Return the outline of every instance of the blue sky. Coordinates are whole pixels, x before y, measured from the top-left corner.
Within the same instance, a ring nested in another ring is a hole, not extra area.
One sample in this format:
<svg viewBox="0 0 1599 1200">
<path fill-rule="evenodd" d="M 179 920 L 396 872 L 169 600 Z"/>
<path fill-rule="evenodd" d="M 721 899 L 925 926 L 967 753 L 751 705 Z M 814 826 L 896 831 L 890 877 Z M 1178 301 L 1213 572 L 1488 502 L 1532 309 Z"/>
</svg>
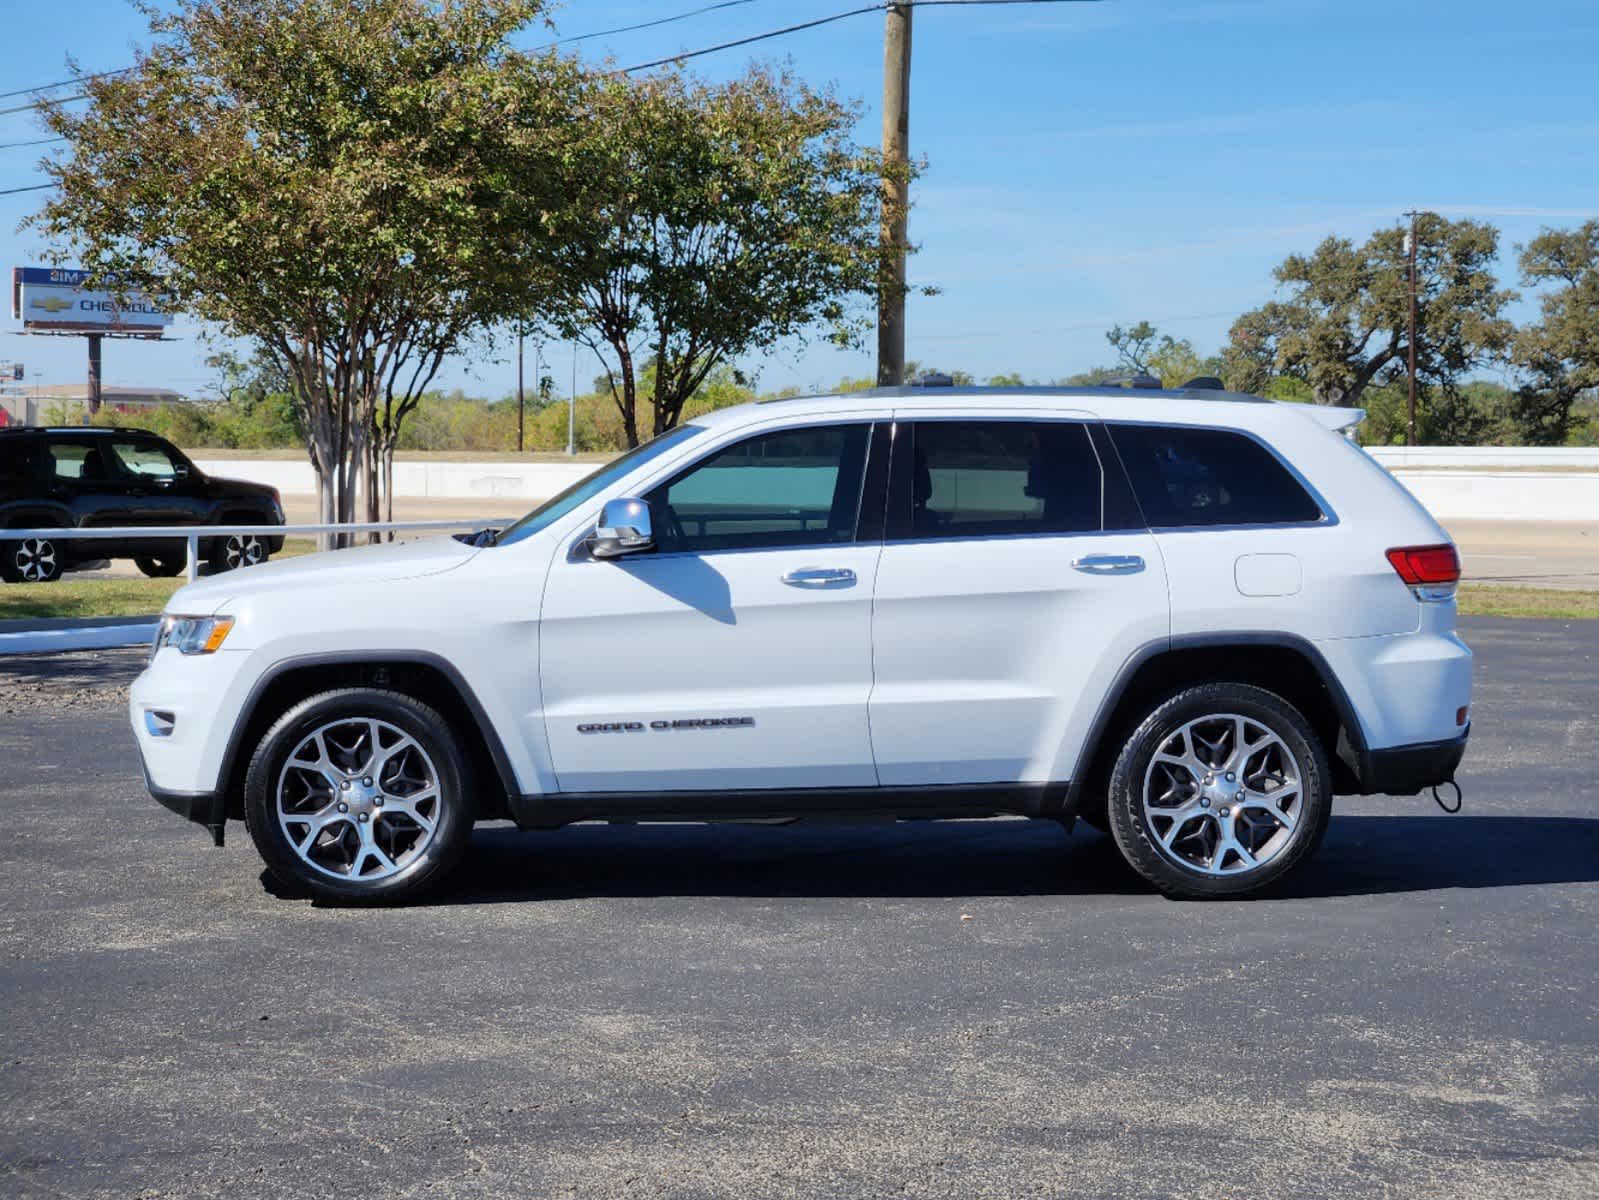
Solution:
<svg viewBox="0 0 1599 1200">
<path fill-rule="evenodd" d="M 908 357 L 985 376 L 1006 370 L 1046 379 L 1107 361 L 1104 329 L 1143 318 L 1207 351 L 1219 345 L 1233 316 L 1269 298 L 1273 265 L 1331 233 L 1360 238 L 1414 205 L 1499 225 L 1506 280 L 1513 282 L 1513 248 L 1540 230 L 1599 216 L 1599 114 L 1593 64 L 1599 57 L 1599 7 L 1590 0 L 1528 0 L 1515 4 L 1452 0 L 1111 0 L 1088 4 L 924 8 L 915 15 L 911 140 L 929 166 L 914 195 L 912 279 L 942 290 L 910 304 Z M 8 13 L 0 92 L 62 79 L 69 53 L 88 71 L 120 67 L 143 37 L 143 21 L 124 0 L 63 0 Z M 872 13 L 749 48 L 697 59 L 695 69 L 712 79 L 739 71 L 755 53 L 865 102 L 860 138 L 877 140 L 883 17 Z M 665 26 L 580 44 L 584 54 L 624 66 L 858 6 L 862 0 L 756 0 Z M 169 344 L 107 344 L 106 382 L 203 390 L 210 381 L 196 329 L 180 321 Z M 826 386 L 845 374 L 870 374 L 872 357 L 813 345 L 750 361 L 764 386 Z M 579 34 L 703 7 L 711 0 L 572 2 L 554 11 L 559 35 Z M 20 358 L 47 383 L 83 380 L 81 340 L 0 336 L 0 359 Z M 38 240 L 14 230 L 40 196 L 0 196 L 0 267 L 41 262 Z M 497 395 L 514 385 L 513 367 L 478 353 L 450 362 L 439 382 Z M 34 182 L 38 150 L 0 150 L 0 189 Z M 0 116 L 0 144 L 38 135 L 29 114 Z M 571 373 L 570 351 L 552 350 L 561 386 Z M 523 44 L 547 42 L 547 31 L 528 29 Z"/>
</svg>

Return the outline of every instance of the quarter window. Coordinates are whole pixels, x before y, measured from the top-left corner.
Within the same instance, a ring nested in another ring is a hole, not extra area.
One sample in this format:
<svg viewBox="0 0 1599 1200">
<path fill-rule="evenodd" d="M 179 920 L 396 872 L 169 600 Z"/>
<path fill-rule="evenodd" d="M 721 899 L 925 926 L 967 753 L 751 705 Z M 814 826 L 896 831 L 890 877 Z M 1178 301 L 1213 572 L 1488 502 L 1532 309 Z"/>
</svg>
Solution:
<svg viewBox="0 0 1599 1200">
<path fill-rule="evenodd" d="M 785 430 L 754 437 L 719 451 L 649 494 L 657 546 L 663 552 L 694 552 L 839 543 L 854 540 L 870 427 L 865 423 Z"/>
<path fill-rule="evenodd" d="M 916 423 L 913 432 L 909 535 L 916 538 L 961 537 L 1090 532 L 1102 529 L 1102 477 L 1099 461 L 1083 424 L 1071 422 L 948 421 Z"/>
<path fill-rule="evenodd" d="M 1319 521 L 1324 515 L 1316 501 L 1272 453 L 1250 437 L 1232 431 L 1175 426 L 1113 424 L 1109 427 L 1149 526 L 1160 528 L 1291 524 Z"/>
</svg>

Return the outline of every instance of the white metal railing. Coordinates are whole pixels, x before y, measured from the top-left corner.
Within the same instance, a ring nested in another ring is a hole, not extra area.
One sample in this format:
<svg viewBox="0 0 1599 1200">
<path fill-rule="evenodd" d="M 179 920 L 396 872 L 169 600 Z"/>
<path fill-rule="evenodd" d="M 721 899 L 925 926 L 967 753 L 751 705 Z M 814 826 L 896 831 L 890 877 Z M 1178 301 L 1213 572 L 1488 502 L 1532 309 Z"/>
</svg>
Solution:
<svg viewBox="0 0 1599 1200">
<path fill-rule="evenodd" d="M 49 527 L 0 530 L 0 544 L 38 538 L 51 541 L 128 539 L 144 541 L 182 541 L 186 544 L 187 572 L 190 582 L 198 577 L 200 541 L 233 536 L 276 537 L 325 533 L 348 534 L 410 530 L 439 530 L 503 526 L 516 518 L 469 518 L 471 519 L 274 525 L 226 525 Z"/>
</svg>

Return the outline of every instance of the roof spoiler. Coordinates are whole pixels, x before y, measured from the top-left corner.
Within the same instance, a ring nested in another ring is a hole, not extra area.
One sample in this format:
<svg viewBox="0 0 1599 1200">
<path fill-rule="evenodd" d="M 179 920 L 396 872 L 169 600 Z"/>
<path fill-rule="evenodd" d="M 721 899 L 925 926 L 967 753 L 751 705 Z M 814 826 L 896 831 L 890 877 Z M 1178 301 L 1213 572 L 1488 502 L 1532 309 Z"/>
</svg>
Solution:
<svg viewBox="0 0 1599 1200">
<path fill-rule="evenodd" d="M 1293 406 L 1303 411 L 1305 415 L 1328 430 L 1353 438 L 1356 429 L 1366 417 L 1365 409 L 1311 404 L 1300 404 Z"/>
</svg>

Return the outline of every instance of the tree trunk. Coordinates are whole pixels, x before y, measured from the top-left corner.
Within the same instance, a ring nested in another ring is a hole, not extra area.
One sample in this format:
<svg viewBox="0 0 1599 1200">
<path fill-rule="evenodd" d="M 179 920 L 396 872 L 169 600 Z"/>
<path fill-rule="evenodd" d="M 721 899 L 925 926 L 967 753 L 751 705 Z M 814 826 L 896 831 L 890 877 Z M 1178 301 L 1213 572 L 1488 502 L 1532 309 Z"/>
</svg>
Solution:
<svg viewBox="0 0 1599 1200">
<path fill-rule="evenodd" d="M 631 449 L 639 445 L 636 405 L 637 401 L 637 390 L 632 357 L 627 344 L 623 342 L 615 346 L 618 353 L 623 393 L 622 398 L 622 414 L 627 448 Z"/>
</svg>

